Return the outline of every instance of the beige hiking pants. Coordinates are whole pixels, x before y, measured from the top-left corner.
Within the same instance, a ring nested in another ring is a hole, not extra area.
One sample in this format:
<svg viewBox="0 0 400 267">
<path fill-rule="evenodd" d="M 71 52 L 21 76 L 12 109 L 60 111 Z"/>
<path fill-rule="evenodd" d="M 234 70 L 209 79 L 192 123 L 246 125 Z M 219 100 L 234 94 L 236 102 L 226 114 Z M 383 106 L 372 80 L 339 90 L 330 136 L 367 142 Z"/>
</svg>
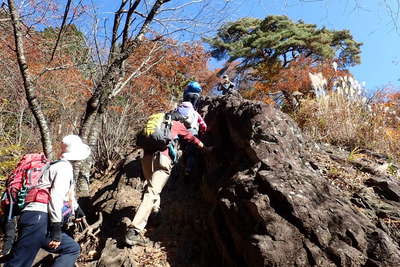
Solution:
<svg viewBox="0 0 400 267">
<path fill-rule="evenodd" d="M 141 203 L 138 209 L 132 222 L 132 226 L 139 231 L 143 231 L 147 223 L 149 217 L 152 211 L 158 211 L 160 208 L 160 194 L 168 179 L 170 175 L 172 167 L 172 160 L 168 157 L 158 152 L 153 154 L 147 155 L 145 154 L 141 162 L 144 176 L 147 181 L 146 189 Z"/>
</svg>

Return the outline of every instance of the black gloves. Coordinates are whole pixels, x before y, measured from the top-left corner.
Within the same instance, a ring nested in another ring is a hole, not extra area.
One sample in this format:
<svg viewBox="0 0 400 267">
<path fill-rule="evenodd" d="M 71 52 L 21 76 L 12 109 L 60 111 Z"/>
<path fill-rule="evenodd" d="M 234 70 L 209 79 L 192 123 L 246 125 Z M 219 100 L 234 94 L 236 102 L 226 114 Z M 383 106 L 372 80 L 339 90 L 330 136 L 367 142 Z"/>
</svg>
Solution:
<svg viewBox="0 0 400 267">
<path fill-rule="evenodd" d="M 86 216 L 82 209 L 78 206 L 78 207 L 75 211 L 75 218 L 78 219 Z"/>
<path fill-rule="evenodd" d="M 53 241 L 61 241 L 61 233 L 62 223 L 60 222 L 58 223 L 50 223 L 50 239 Z"/>
<path fill-rule="evenodd" d="M 202 151 L 204 153 L 209 153 L 213 152 L 214 148 L 213 146 L 203 146 Z"/>
</svg>

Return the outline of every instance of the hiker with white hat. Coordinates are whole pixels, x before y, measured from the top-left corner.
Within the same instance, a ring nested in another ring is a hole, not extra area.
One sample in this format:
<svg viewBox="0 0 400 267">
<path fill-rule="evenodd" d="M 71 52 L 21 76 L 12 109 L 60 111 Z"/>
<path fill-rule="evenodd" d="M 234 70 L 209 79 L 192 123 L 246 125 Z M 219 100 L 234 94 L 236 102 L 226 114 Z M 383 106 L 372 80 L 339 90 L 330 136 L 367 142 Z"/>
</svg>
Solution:
<svg viewBox="0 0 400 267">
<path fill-rule="evenodd" d="M 55 260 L 53 266 L 64 267 L 73 267 L 80 253 L 80 249 L 79 244 L 61 230 L 63 217 L 62 210 L 65 200 L 70 200 L 71 194 L 74 185 L 72 161 L 78 161 L 86 159 L 90 154 L 90 149 L 88 145 L 84 144 L 79 136 L 75 135 L 68 135 L 63 138 L 61 144 L 61 155 L 60 160 L 53 162 L 50 166 L 43 174 L 41 178 L 40 187 L 48 189 L 50 197 L 48 203 L 32 202 L 27 205 L 22 211 L 19 221 L 18 228 L 19 233 L 17 241 L 12 250 L 10 258 L 5 265 L 5 267 L 26 266 L 31 266 L 40 248 L 42 248 L 49 252 L 60 254 Z M 78 208 L 76 201 L 75 202 L 74 208 Z"/>
</svg>

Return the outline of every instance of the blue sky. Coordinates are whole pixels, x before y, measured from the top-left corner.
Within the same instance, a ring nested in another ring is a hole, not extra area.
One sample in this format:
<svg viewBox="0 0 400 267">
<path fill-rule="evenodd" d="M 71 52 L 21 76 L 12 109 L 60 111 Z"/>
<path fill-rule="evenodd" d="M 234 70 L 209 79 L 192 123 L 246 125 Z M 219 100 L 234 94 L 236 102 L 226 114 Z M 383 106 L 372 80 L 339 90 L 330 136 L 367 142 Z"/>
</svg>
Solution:
<svg viewBox="0 0 400 267">
<path fill-rule="evenodd" d="M 399 86 L 400 72 L 400 57 L 398 48 L 400 45 L 400 34 L 397 32 L 393 22 L 399 23 L 398 18 L 391 17 L 385 2 L 388 3 L 393 10 L 397 8 L 397 0 L 361 0 L 363 1 L 355 0 L 310 0 L 302 2 L 298 0 L 248 0 L 241 4 L 236 5 L 234 14 L 231 15 L 234 19 L 246 16 L 263 18 L 268 15 L 279 14 L 284 14 L 295 20 L 303 19 L 306 23 L 312 23 L 332 29 L 338 30 L 349 29 L 353 35 L 355 40 L 363 43 L 361 58 L 361 64 L 355 67 L 351 68 L 351 71 L 359 81 L 366 83 L 366 88 L 370 91 L 388 84 Z M 355 6 L 357 2 L 361 6 Z"/>
<path fill-rule="evenodd" d="M 399 8 L 396 0 L 277 0 L 212 0 L 214 7 L 220 7 L 225 3 L 232 5 L 224 18 L 231 21 L 244 17 L 253 17 L 264 18 L 269 15 L 284 14 L 294 20 L 302 19 L 305 23 L 312 23 L 332 29 L 338 30 L 347 29 L 351 31 L 355 40 L 363 43 L 361 58 L 361 64 L 352 68 L 351 71 L 360 82 L 365 82 L 368 91 L 373 91 L 388 84 L 400 86 L 400 56 L 397 52 L 400 45 L 400 30 L 396 31 L 395 25 L 400 22 L 389 15 L 388 5 L 394 10 Z M 104 0 L 93 1 L 102 11 L 113 11 L 117 3 Z M 200 4 L 192 6 L 186 15 L 195 14 Z M 179 0 L 172 1 L 168 4 L 172 6 L 188 1 Z M 211 14 L 215 9 L 210 8 L 205 11 Z M 104 12 L 101 16 L 107 15 Z"/>
</svg>

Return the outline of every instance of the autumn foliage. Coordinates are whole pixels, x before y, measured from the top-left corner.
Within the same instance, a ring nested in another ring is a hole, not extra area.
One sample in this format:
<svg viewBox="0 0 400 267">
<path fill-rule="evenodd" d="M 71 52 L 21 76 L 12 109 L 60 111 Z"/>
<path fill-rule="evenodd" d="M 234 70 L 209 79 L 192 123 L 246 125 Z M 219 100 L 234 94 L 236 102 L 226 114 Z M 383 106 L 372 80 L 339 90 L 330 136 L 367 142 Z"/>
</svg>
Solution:
<svg viewBox="0 0 400 267">
<path fill-rule="evenodd" d="M 241 84 L 241 92 L 244 97 L 274 104 L 272 95 L 277 92 L 302 93 L 299 110 L 291 113 L 305 132 L 316 140 L 351 147 L 367 147 L 399 157 L 400 132 L 398 128 L 400 113 L 399 109 L 400 93 L 392 92 L 378 94 L 368 108 L 362 103 L 355 102 L 337 94 L 337 80 L 352 75 L 344 68 L 345 64 L 337 59 L 317 60 L 313 57 L 299 55 L 285 65 L 278 61 L 265 61 L 243 70 L 244 75 L 239 70 L 240 61 L 234 61 L 225 73 L 245 77 Z M 133 138 L 149 114 L 170 109 L 181 98 L 183 89 L 189 81 L 194 80 L 201 82 L 205 94 L 213 88 L 219 80 L 215 71 L 210 70 L 208 64 L 210 55 L 200 42 L 180 43 L 176 40 L 158 37 L 155 32 L 152 40 L 146 39 L 138 45 L 125 63 L 125 77 L 133 76 L 124 89 L 112 99 L 108 109 L 101 117 L 101 136 L 94 156 L 112 161 L 120 159 L 129 147 L 134 145 Z M 93 94 L 103 67 L 99 62 L 90 57 L 90 49 L 85 42 L 83 35 L 72 23 L 64 29 L 63 37 L 55 53 L 55 57 L 51 59 L 59 28 L 46 27 L 40 31 L 30 28 L 25 29 L 25 47 L 29 68 L 33 76 L 36 90 L 49 123 L 55 142 L 65 133 L 78 132 L 87 101 Z M 26 152 L 41 149 L 40 139 L 36 123 L 27 105 L 14 50 L 14 41 L 10 25 L 6 22 L 0 22 L 0 76 L 4 78 L 0 86 L 0 130 L 3 137 L 0 141 L 1 147 L 7 148 L 19 147 L 12 152 L 8 149 L 5 156 L 14 159 L 10 154 L 18 155 Z M 327 99 L 317 98 L 310 79 L 310 73 L 322 75 L 326 80 Z M 56 6 L 49 6 L 51 12 L 56 10 Z M 81 13 L 81 9 L 73 12 Z"/>
<path fill-rule="evenodd" d="M 153 50 L 156 50 L 151 60 L 146 64 L 149 66 L 155 65 L 143 75 L 132 81 L 127 92 L 132 95 L 136 95 L 140 98 L 135 100 L 146 101 L 146 111 L 151 112 L 162 109 L 169 108 L 173 102 L 177 101 L 181 98 L 184 88 L 190 80 L 196 80 L 200 82 L 213 73 L 208 68 L 208 64 L 209 55 L 200 43 L 180 44 L 173 40 L 168 39 L 164 41 L 153 43 L 144 43 L 128 60 L 128 72 L 138 68 L 138 67 Z M 207 84 L 203 84 L 204 90 L 208 91 Z"/>
<path fill-rule="evenodd" d="M 43 104 L 44 111 L 49 120 L 53 133 L 57 139 L 62 134 L 66 132 L 73 132 L 79 121 L 83 103 L 87 100 L 91 93 L 92 81 L 83 74 L 80 63 L 73 59 L 75 56 L 71 51 L 67 41 L 63 44 L 53 61 L 49 61 L 51 50 L 49 37 L 44 34 L 47 32 L 40 32 L 27 29 L 27 39 L 25 47 L 28 66 L 32 74 L 37 94 Z M 0 96 L 12 101 L 12 104 L 5 107 L 9 112 L 20 114 L 22 120 L 15 129 L 22 132 L 29 134 L 15 141 L 16 133 L 7 132 L 15 137 L 10 139 L 11 142 L 27 146 L 31 150 L 40 149 L 38 133 L 26 102 L 22 81 L 16 59 L 14 48 L 14 42 L 12 33 L 10 30 L 1 32 L 0 36 L 0 57 L 2 64 L 0 66 L 0 75 L 6 78 L 4 83 L 0 85 Z M 17 121 L 11 124 L 14 128 Z M 25 123 L 28 127 L 22 130 Z"/>
<path fill-rule="evenodd" d="M 155 42 L 145 40 L 126 61 L 126 71 L 128 75 L 133 74 L 141 67 L 142 69 L 112 101 L 108 111 L 103 115 L 101 139 L 99 143 L 99 150 L 95 152 L 95 156 L 100 157 L 106 156 L 108 160 L 116 160 L 122 157 L 121 150 L 134 145 L 134 137 L 136 132 L 141 126 L 144 119 L 150 114 L 154 112 L 171 108 L 173 103 L 180 99 L 184 87 L 191 80 L 201 81 L 210 75 L 207 63 L 209 58 L 208 54 L 200 43 L 183 44 L 171 39 L 161 39 Z M 42 31 L 30 31 L 26 43 L 26 56 L 29 68 L 34 78 L 34 83 L 55 140 L 59 140 L 65 133 L 77 133 L 86 102 L 91 96 L 97 77 L 92 74 L 98 72 L 101 67 L 87 58 L 88 49 L 84 43 L 80 33 L 72 24 L 64 32 L 64 39 L 56 51 L 54 59 L 50 60 L 54 43 L 58 30 L 53 28 L 47 28 Z M 11 147 L 14 143 L 23 147 L 14 153 L 18 154 L 41 149 L 40 139 L 37 127 L 26 102 L 22 81 L 13 49 L 14 41 L 11 31 L 2 31 L 0 35 L 0 49 L 4 52 L 0 54 L 0 75 L 6 78 L 4 83 L 0 84 L 0 110 L 4 115 L 0 121 L 3 133 L 8 138 L 1 140 L 2 146 Z M 205 91 L 208 84 L 203 84 Z"/>
<path fill-rule="evenodd" d="M 334 60 L 328 60 L 321 62 L 315 62 L 310 58 L 300 57 L 293 61 L 285 69 L 278 65 L 271 66 L 267 64 L 261 64 L 249 75 L 255 80 L 254 89 L 245 93 L 248 98 L 259 100 L 269 103 L 272 103 L 271 94 L 282 91 L 286 91 L 291 93 L 295 92 L 299 92 L 306 96 L 311 96 L 314 94 L 309 73 L 321 73 L 327 81 L 326 89 L 330 91 L 332 90 L 338 77 L 349 75 L 349 71 L 342 69 L 333 67 Z"/>
</svg>

